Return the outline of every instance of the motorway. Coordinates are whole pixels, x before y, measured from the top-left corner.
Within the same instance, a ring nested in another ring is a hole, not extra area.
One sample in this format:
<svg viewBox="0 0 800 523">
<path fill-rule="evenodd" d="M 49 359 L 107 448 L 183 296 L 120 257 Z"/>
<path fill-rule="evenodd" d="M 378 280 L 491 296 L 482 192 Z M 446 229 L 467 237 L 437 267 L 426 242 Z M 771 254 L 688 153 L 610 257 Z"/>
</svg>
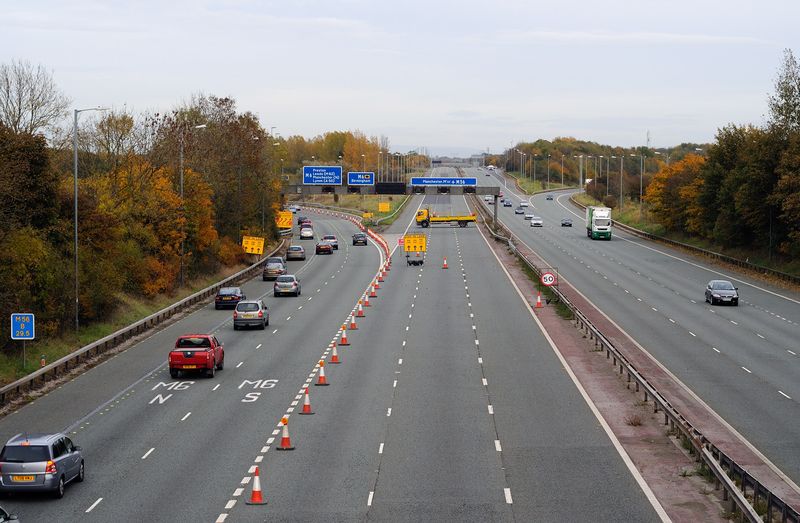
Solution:
<svg viewBox="0 0 800 523">
<path fill-rule="evenodd" d="M 353 247 L 348 239 L 357 230 L 350 222 L 311 212 L 317 234 L 333 233 L 340 237 L 340 250 L 332 256 L 310 256 L 306 262 L 289 262 L 304 287 L 300 298 L 272 298 L 271 283 L 255 279 L 242 286 L 249 298 L 264 295 L 272 316 L 268 330 L 232 331 L 231 313 L 205 306 L 0 421 L 0 438 L 23 432 L 66 430 L 86 454 L 87 480 L 70 486 L 61 501 L 33 495 L 4 498 L 3 505 L 26 521 L 141 521 L 365 521 L 658 521 L 664 514 L 636 471 L 626 465 L 620 445 L 605 430 L 534 321 L 530 309 L 507 276 L 477 228 L 428 228 L 429 248 L 424 267 L 406 267 L 401 253 L 396 253 L 391 271 L 354 331 L 348 331 L 350 346 L 338 348 L 343 364 L 324 366 L 331 386 L 315 387 L 320 356 L 330 357 L 329 346 L 379 266 L 382 258 L 377 246 Z M 225 343 L 226 367 L 213 378 L 189 377 L 171 381 L 163 363 L 177 335 L 189 332 L 213 332 Z M 386 236 L 403 233 L 420 204 L 432 207 L 437 213 L 468 211 L 463 196 L 416 196 Z M 294 451 L 275 452 L 281 417 L 288 416 Z M 256 464 L 268 505 L 246 505 Z M 302 389 L 309 386 L 314 416 L 297 416 Z M 449 269 L 440 268 L 446 256 Z"/>
<path fill-rule="evenodd" d="M 513 208 L 499 207 L 499 219 L 590 300 L 796 483 L 800 483 L 800 383 L 800 294 L 768 284 L 739 272 L 714 265 L 666 246 L 647 241 L 615 229 L 611 242 L 587 239 L 583 211 L 568 202 L 570 191 L 553 193 L 556 199 L 547 202 L 544 194 L 528 197 L 534 213 L 544 219 L 544 228 L 534 228 L 512 211 L 523 196 L 504 189 L 514 202 Z M 704 287 L 710 279 L 729 279 L 739 286 L 740 307 L 712 306 L 704 302 Z M 483 169 L 467 169 L 467 176 L 477 176 L 481 185 L 506 185 L 499 175 L 488 175 Z M 561 228 L 560 219 L 573 218 L 573 228 Z"/>
</svg>

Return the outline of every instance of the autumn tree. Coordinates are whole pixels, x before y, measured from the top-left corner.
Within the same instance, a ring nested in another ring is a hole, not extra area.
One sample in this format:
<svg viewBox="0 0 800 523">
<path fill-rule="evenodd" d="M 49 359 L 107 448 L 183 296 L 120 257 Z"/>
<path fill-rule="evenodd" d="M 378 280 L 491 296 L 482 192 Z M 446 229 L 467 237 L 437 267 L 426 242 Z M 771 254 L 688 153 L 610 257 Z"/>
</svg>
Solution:
<svg viewBox="0 0 800 523">
<path fill-rule="evenodd" d="M 39 133 L 53 126 L 64 116 L 71 101 L 57 87 L 50 72 L 40 65 L 34 66 L 26 61 L 13 61 L 7 64 L 0 64 L 0 123 L 16 133 L 33 134 Z"/>
<path fill-rule="evenodd" d="M 779 129 L 784 133 L 800 131 L 800 67 L 791 50 L 787 48 L 784 52 L 783 60 L 774 84 L 775 92 L 769 96 L 768 103 L 770 112 L 769 119 L 771 125 Z"/>
<path fill-rule="evenodd" d="M 653 177 L 645 194 L 645 200 L 649 205 L 650 210 L 657 220 L 667 229 L 673 231 L 679 231 L 685 228 L 687 218 L 686 213 L 694 196 L 691 192 L 682 191 L 685 187 L 691 186 L 695 179 L 699 178 L 704 159 L 697 155 L 689 154 L 682 161 L 674 162 L 669 165 L 662 163 L 659 170 Z"/>
</svg>

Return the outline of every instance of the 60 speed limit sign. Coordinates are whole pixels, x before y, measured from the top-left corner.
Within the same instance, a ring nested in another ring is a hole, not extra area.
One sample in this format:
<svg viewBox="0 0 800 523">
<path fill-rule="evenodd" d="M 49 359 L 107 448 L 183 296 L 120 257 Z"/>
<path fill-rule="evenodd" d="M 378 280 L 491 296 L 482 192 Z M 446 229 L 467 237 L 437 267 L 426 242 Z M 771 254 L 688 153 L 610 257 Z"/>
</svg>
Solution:
<svg viewBox="0 0 800 523">
<path fill-rule="evenodd" d="M 554 285 L 558 282 L 554 273 L 548 272 L 544 272 L 541 276 L 540 280 L 542 284 L 549 287 Z"/>
</svg>

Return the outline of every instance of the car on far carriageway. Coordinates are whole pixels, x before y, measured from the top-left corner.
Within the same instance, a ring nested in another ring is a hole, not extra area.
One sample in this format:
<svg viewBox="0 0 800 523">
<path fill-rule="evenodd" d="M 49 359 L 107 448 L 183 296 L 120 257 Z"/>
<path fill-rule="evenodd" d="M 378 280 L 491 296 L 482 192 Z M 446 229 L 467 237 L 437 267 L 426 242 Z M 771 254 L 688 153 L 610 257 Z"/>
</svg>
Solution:
<svg viewBox="0 0 800 523">
<path fill-rule="evenodd" d="M 562 218 L 561 221 L 561 227 L 572 227 L 572 220 L 569 218 Z"/>
<path fill-rule="evenodd" d="M 305 260 L 306 258 L 305 250 L 302 246 L 298 245 L 290 245 L 287 249 L 286 257 L 287 261 L 290 260 Z"/>
<path fill-rule="evenodd" d="M 316 244 L 315 253 L 318 254 L 331 254 L 332 256 L 334 250 L 333 246 L 330 242 L 325 240 L 321 240 Z"/>
<path fill-rule="evenodd" d="M 168 354 L 168 361 L 170 376 L 176 380 L 183 372 L 192 371 L 202 371 L 209 377 L 214 377 L 216 370 L 222 370 L 224 366 L 224 347 L 213 334 L 187 334 L 179 337 L 176 341 L 174 349 Z"/>
<path fill-rule="evenodd" d="M 325 234 L 327 235 L 323 235 L 322 240 L 327 241 L 330 243 L 334 250 L 338 250 L 338 240 L 336 236 L 332 234 Z"/>
<path fill-rule="evenodd" d="M 218 291 L 215 297 L 215 309 L 228 308 L 233 308 L 240 301 L 247 299 L 240 287 L 221 287 Z"/>
<path fill-rule="evenodd" d="M 238 304 L 234 310 L 233 315 L 233 327 L 236 331 L 241 327 L 257 327 L 262 330 L 269 325 L 269 312 L 267 307 L 262 300 L 252 300 L 248 301 L 243 301 Z"/>
<path fill-rule="evenodd" d="M 273 288 L 274 296 L 277 297 L 286 294 L 291 294 L 297 297 L 301 295 L 301 285 L 295 275 L 281 275 L 276 281 Z"/>
<path fill-rule="evenodd" d="M 41 433 L 20 433 L 8 440 L 0 453 L 0 493 L 43 492 L 49 492 L 57 498 L 63 497 L 66 483 L 74 482 L 84 482 L 85 474 L 84 461 L 81 447 L 75 446 L 69 437 L 62 433 L 45 434 Z"/>
<path fill-rule="evenodd" d="M 710 303 L 712 305 L 719 303 L 730 303 L 731 305 L 738 306 L 739 295 L 738 294 L 738 288 L 733 285 L 730 281 L 722 280 L 711 280 L 707 285 L 705 292 L 705 301 Z"/>
<path fill-rule="evenodd" d="M 362 232 L 358 232 L 360 233 L 355 233 L 352 237 L 353 245 L 361 245 L 366 246 L 368 243 L 367 235 Z"/>
<path fill-rule="evenodd" d="M 554 199 L 553 195 L 551 194 L 547 194 L 546 196 L 546 200 L 551 201 Z"/>
</svg>

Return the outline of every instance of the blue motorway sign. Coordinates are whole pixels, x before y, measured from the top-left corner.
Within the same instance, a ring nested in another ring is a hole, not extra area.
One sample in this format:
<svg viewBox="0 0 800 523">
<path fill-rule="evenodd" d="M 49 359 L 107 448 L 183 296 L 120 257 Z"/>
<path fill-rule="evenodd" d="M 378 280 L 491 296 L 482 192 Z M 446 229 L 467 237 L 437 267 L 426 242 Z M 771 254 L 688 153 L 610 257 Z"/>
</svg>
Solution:
<svg viewBox="0 0 800 523">
<path fill-rule="evenodd" d="M 347 172 L 348 176 L 347 181 L 348 185 L 366 186 L 375 185 L 375 172 Z"/>
<path fill-rule="evenodd" d="M 12 340 L 31 340 L 35 339 L 35 316 L 31 313 L 11 313 L 11 336 Z"/>
<path fill-rule="evenodd" d="M 342 166 L 303 166 L 303 185 L 342 185 Z"/>
<path fill-rule="evenodd" d="M 411 185 L 420 186 L 477 186 L 477 178 L 438 177 L 413 177 L 411 180 Z"/>
</svg>

